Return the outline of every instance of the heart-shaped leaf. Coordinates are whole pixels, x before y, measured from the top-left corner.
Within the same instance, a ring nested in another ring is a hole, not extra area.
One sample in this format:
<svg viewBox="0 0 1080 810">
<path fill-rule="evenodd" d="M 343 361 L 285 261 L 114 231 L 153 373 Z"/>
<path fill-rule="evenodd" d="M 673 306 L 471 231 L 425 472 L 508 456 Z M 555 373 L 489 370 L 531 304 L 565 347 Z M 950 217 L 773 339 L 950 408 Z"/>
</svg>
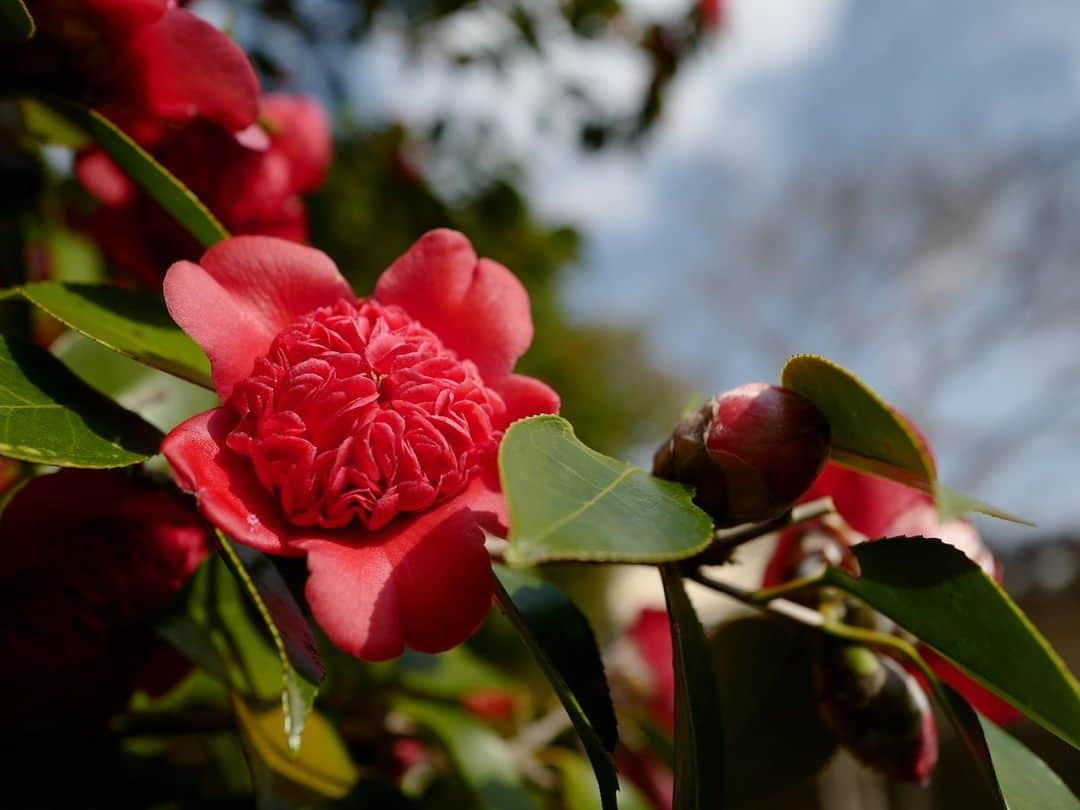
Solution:
<svg viewBox="0 0 1080 810">
<path fill-rule="evenodd" d="M 616 721 L 603 665 L 594 635 L 587 619 L 568 597 L 553 585 L 530 575 L 498 566 L 496 570 L 497 582 L 496 598 L 501 608 L 527 645 L 546 675 L 567 712 L 584 746 L 595 773 L 604 810 L 615 810 L 619 786 L 612 755 L 618 740 Z"/>
<path fill-rule="evenodd" d="M 96 111 L 53 96 L 43 96 L 39 100 L 88 135 L 140 186 L 204 247 L 209 247 L 227 238 L 229 234 L 204 204 L 171 173 L 125 133 L 105 117 Z"/>
<path fill-rule="evenodd" d="M 591 450 L 577 439 L 569 423 L 557 416 L 545 415 L 518 421 L 509 428 L 500 446 L 499 459 L 502 482 L 511 515 L 510 546 L 506 559 L 515 566 L 562 560 L 623 563 L 653 563 L 687 558 L 703 550 L 712 539 L 712 520 L 692 503 L 692 491 L 682 485 L 655 478 L 642 469 Z"/>
<path fill-rule="evenodd" d="M 827 568 L 818 582 L 844 590 L 875 608 L 951 661 L 977 681 L 1074 746 L 1080 748 L 1080 685 L 1045 639 L 1011 599 L 990 577 L 958 550 L 938 540 L 923 538 L 891 538 L 860 544 L 853 549 L 861 571 L 858 577 L 837 568 Z"/>
<path fill-rule="evenodd" d="M 136 415 L 120 407 L 83 383 L 52 355 L 37 347 L 0 336 L 0 454 L 29 462 L 67 467 L 102 468 L 130 466 L 144 461 L 157 452 L 163 437 L 159 431 Z"/>
<path fill-rule="evenodd" d="M 831 458 L 836 462 L 860 471 L 897 481 L 932 494 L 945 521 L 976 511 L 1002 519 L 1027 524 L 1025 520 L 944 487 L 939 483 L 934 459 L 920 436 L 903 417 L 868 386 L 847 369 L 822 357 L 811 355 L 798 355 L 791 358 L 782 370 L 781 381 L 783 386 L 807 398 L 826 415 L 832 432 Z"/>
<path fill-rule="evenodd" d="M 47 313 L 83 335 L 142 364 L 156 368 L 209 389 L 213 388 L 208 360 L 200 347 L 173 322 L 160 295 L 139 292 L 110 285 L 90 285 L 43 282 L 18 287 L 18 293 Z"/>
<path fill-rule="evenodd" d="M 682 577 L 676 565 L 665 565 L 660 567 L 671 627 L 674 660 L 676 709 L 674 750 L 675 768 L 674 810 L 719 810 L 725 806 L 724 781 L 725 766 L 724 733 L 721 704 L 711 651 L 701 623 L 686 594 Z"/>
<path fill-rule="evenodd" d="M 809 780 L 826 765 L 836 749 L 836 741 L 821 720 L 813 685 L 812 664 L 814 631 L 774 619 L 754 616 L 736 619 L 715 629 L 710 641 L 718 678 L 724 732 L 725 764 L 725 790 L 729 806 L 736 807 L 774 795 Z"/>
</svg>

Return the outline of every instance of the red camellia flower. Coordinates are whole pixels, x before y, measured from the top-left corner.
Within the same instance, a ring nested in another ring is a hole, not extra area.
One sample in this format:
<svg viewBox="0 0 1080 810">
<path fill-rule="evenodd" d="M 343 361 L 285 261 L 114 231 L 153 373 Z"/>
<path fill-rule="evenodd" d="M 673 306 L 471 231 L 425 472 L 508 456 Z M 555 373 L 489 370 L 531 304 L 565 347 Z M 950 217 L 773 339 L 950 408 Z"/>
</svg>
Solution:
<svg viewBox="0 0 1080 810">
<path fill-rule="evenodd" d="M 174 491 L 142 482 L 119 472 L 69 469 L 33 479 L 15 494 L 0 520 L 0 639 L 0 683 L 6 694 L 19 696 L 4 708 L 7 715 L 28 719 L 49 711 L 97 721 L 122 708 L 136 686 L 152 689 L 159 684 L 163 659 L 176 675 L 173 651 L 155 638 L 148 621 L 187 580 L 209 552 L 207 529 L 195 511 Z"/>
<path fill-rule="evenodd" d="M 802 500 L 807 501 L 826 496 L 832 497 L 839 515 L 857 535 L 846 534 L 844 542 L 854 543 L 894 536 L 920 536 L 940 539 L 963 552 L 989 575 L 1000 581 L 1002 572 L 999 563 L 982 541 L 974 525 L 964 519 L 941 523 L 931 495 L 895 482 L 851 470 L 830 462 Z M 939 676 L 955 688 L 983 714 L 998 723 L 1012 722 L 1021 716 L 1018 711 L 973 681 L 932 650 L 924 647 L 920 651 Z M 783 533 L 767 566 L 763 583 L 767 587 L 780 584 L 797 576 L 807 543 L 821 538 L 812 527 L 793 527 Z M 832 540 L 840 542 L 834 534 Z"/>
<path fill-rule="evenodd" d="M 318 101 L 302 96 L 271 94 L 263 99 L 261 121 L 268 137 L 262 142 L 240 139 L 213 123 L 200 118 L 167 134 L 152 150 L 155 156 L 181 180 L 214 213 L 231 233 L 270 235 L 305 243 L 308 237 L 307 212 L 301 195 L 314 191 L 323 183 L 332 155 L 332 137 L 328 116 Z M 198 243 L 144 192 L 140 190 L 104 152 L 94 149 L 79 156 L 76 168 L 79 179 L 102 205 L 88 225 L 113 265 L 153 285 L 160 283 L 162 269 L 180 258 L 195 259 L 201 254 Z"/>
<path fill-rule="evenodd" d="M 440 229 L 424 236 L 382 275 L 371 298 L 357 299 L 331 260 L 317 250 L 269 237 L 236 237 L 211 248 L 198 264 L 182 261 L 171 267 L 163 285 L 173 318 L 207 351 L 223 406 L 186 421 L 171 432 L 162 446 L 181 487 L 196 494 L 203 514 L 233 539 L 273 555 L 306 556 L 310 575 L 305 591 L 315 616 L 337 646 L 363 659 L 378 660 L 397 656 L 407 647 L 432 654 L 456 646 L 477 629 L 489 609 L 494 585 L 483 530 L 505 532 L 507 515 L 497 476 L 496 452 L 504 430 L 516 418 L 559 409 L 558 395 L 540 381 L 511 373 L 516 360 L 530 345 L 533 329 L 526 290 L 504 266 L 477 256 L 464 235 Z"/>
<path fill-rule="evenodd" d="M 37 90 L 55 93 L 96 107 L 141 142 L 153 141 L 171 124 L 201 116 L 235 132 L 254 124 L 258 111 L 259 82 L 245 52 L 216 28 L 178 5 L 177 0 L 25 0 L 38 28 L 34 38 L 0 56 L 0 86 L 20 91 Z"/>
</svg>

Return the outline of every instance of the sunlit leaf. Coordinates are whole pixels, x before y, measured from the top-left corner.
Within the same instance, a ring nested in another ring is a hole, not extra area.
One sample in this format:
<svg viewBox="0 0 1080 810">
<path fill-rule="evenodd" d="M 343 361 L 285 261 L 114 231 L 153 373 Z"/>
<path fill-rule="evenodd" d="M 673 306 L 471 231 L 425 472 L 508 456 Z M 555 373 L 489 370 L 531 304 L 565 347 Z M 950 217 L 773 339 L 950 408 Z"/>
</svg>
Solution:
<svg viewBox="0 0 1080 810">
<path fill-rule="evenodd" d="M 162 436 L 153 426 L 107 399 L 81 382 L 58 360 L 42 349 L 0 335 L 0 454 L 30 462 L 68 467 L 101 468 L 129 466 L 144 461 L 158 451 Z"/>
<path fill-rule="evenodd" d="M 510 545 L 506 559 L 515 566 L 560 560 L 633 563 L 659 562 L 686 558 L 704 549 L 712 539 L 712 520 L 692 503 L 692 492 L 684 486 L 650 476 L 645 470 L 595 452 L 577 440 L 569 423 L 557 416 L 543 415 L 515 422 L 508 430 L 500 447 L 499 457 L 502 482 L 511 515 Z"/>
<path fill-rule="evenodd" d="M 23 286 L 18 289 L 19 294 L 59 321 L 95 341 L 141 363 L 161 370 L 206 388 L 212 388 L 209 363 L 201 348 L 173 322 L 160 295 L 134 291 L 110 285 L 89 285 L 42 282 Z"/>
<path fill-rule="evenodd" d="M 170 172 L 126 134 L 100 113 L 65 100 L 50 96 L 38 99 L 91 137 L 118 165 L 204 247 L 209 247 L 228 237 L 228 233 L 207 207 Z"/>
<path fill-rule="evenodd" d="M 241 736 L 256 761 L 253 765 L 256 787 L 306 805 L 329 799 L 341 799 L 349 794 L 359 775 L 343 742 L 330 722 L 317 711 L 308 716 L 303 749 L 297 752 L 289 748 L 280 732 L 283 721 L 283 710 L 280 705 L 264 708 L 253 708 L 242 697 L 234 696 L 234 708 Z"/>
<path fill-rule="evenodd" d="M 51 350 L 59 358 L 78 376 L 92 387 L 132 412 L 138 414 L 160 430 L 168 431 L 187 418 L 221 404 L 214 392 L 139 363 L 75 332 L 69 331 L 54 343 Z"/>
<path fill-rule="evenodd" d="M 616 722 L 603 665 L 594 635 L 587 619 L 566 595 L 553 585 L 522 572 L 500 567 L 496 568 L 498 583 L 496 598 L 501 608 L 527 645 L 546 675 L 567 712 L 582 742 L 593 768 L 605 810 L 614 810 L 619 786 L 612 755 L 618 739 Z"/>
<path fill-rule="evenodd" d="M 710 639 L 718 678 L 724 734 L 725 791 L 729 805 L 735 807 L 779 793 L 807 781 L 823 768 L 836 750 L 836 741 L 821 720 L 813 687 L 812 662 L 814 636 L 811 630 L 765 617 L 744 617 L 719 626 Z"/>
<path fill-rule="evenodd" d="M 665 565 L 660 568 L 671 623 L 676 689 L 674 810 L 719 810 L 725 806 L 724 779 L 725 768 L 724 731 L 717 676 L 714 670 L 711 650 L 700 621 L 687 596 L 681 574 L 675 565 Z"/>
<path fill-rule="evenodd" d="M 398 697 L 393 702 L 394 708 L 434 735 L 445 748 L 458 773 L 485 810 L 539 810 L 540 804 L 526 788 L 519 772 L 515 755 L 506 741 L 476 718 L 463 710 L 427 701 Z"/>
<path fill-rule="evenodd" d="M 825 414 L 832 431 L 831 455 L 834 461 L 857 470 L 897 481 L 934 495 L 944 521 L 974 511 L 1019 523 L 1027 521 L 944 487 L 939 482 L 933 457 L 918 434 L 889 404 L 851 372 L 830 360 L 815 355 L 796 355 L 783 368 L 781 384 L 809 399 Z"/>
<path fill-rule="evenodd" d="M 1051 646 L 1005 592 L 963 553 L 941 541 L 923 538 L 893 538 L 857 545 L 854 550 L 861 572 L 858 577 L 837 568 L 828 568 L 818 581 L 843 590 L 863 600 L 956 664 L 979 682 L 1055 734 L 1080 749 L 1080 686 Z"/>
</svg>

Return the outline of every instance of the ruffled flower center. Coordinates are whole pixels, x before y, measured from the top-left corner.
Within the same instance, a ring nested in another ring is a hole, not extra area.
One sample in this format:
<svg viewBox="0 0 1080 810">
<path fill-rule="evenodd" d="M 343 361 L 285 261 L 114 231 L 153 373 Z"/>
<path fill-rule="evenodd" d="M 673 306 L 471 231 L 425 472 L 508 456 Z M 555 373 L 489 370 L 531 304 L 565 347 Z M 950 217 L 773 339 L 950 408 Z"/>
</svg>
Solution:
<svg viewBox="0 0 1080 810">
<path fill-rule="evenodd" d="M 398 307 L 382 305 L 373 300 L 343 301 L 308 314 L 280 333 L 248 378 L 236 386 L 228 402 L 239 418 L 226 440 L 229 448 L 250 458 L 262 486 L 276 494 L 286 515 L 295 525 L 341 528 L 357 520 L 369 530 L 379 530 L 402 512 L 420 512 L 461 492 L 487 456 L 496 449 L 502 433 L 495 428 L 506 409 L 499 395 L 485 385 L 475 365 L 444 346 L 439 338 Z"/>
</svg>

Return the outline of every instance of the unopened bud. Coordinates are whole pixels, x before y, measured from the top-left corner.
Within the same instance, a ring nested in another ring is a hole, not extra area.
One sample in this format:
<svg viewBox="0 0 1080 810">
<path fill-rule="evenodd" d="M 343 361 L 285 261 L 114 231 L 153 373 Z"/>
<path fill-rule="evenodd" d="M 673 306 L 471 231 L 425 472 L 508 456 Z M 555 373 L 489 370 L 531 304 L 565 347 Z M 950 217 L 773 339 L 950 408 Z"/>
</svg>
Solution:
<svg viewBox="0 0 1080 810">
<path fill-rule="evenodd" d="M 830 428 L 823 414 L 809 401 L 790 390 L 765 384 L 747 384 L 713 398 L 706 406 L 684 418 L 654 456 L 654 475 L 695 486 L 695 502 L 712 516 L 718 526 L 765 521 L 783 514 L 811 485 L 823 467 L 828 456 Z"/>
<path fill-rule="evenodd" d="M 820 710 L 826 724 L 841 743 L 859 760 L 893 779 L 925 784 L 935 767 L 938 754 L 938 741 L 936 725 L 927 696 L 914 677 L 893 660 L 862 646 L 829 642 L 823 646 L 815 667 L 815 678 Z"/>
</svg>

